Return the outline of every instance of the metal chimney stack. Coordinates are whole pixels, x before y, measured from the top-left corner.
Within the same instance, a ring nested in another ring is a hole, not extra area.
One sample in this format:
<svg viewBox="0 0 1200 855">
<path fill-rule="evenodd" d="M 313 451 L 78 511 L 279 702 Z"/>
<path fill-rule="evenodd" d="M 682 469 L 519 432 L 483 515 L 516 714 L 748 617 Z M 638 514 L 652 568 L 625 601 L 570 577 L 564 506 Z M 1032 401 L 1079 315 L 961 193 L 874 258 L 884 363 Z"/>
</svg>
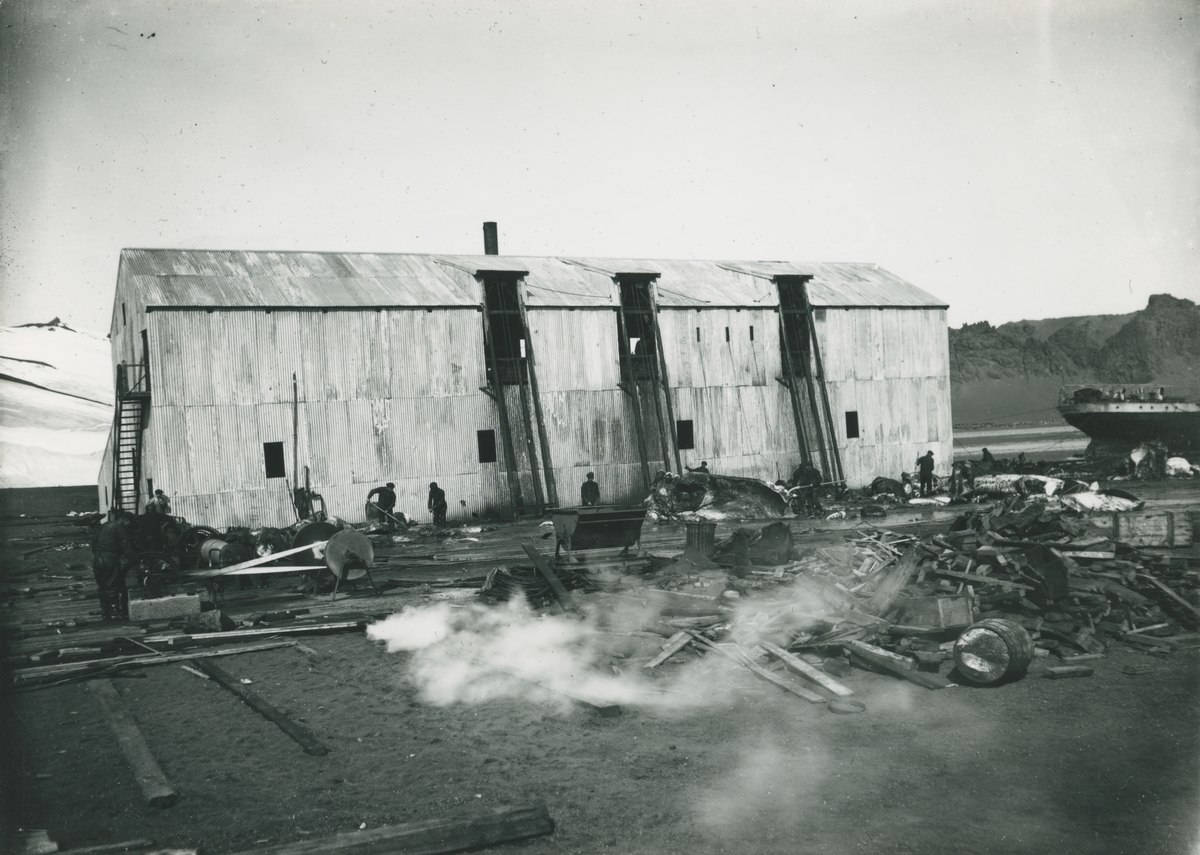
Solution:
<svg viewBox="0 0 1200 855">
<path fill-rule="evenodd" d="M 483 222 L 484 244 L 484 251 L 486 255 L 498 255 L 498 235 L 496 222 Z"/>
</svg>

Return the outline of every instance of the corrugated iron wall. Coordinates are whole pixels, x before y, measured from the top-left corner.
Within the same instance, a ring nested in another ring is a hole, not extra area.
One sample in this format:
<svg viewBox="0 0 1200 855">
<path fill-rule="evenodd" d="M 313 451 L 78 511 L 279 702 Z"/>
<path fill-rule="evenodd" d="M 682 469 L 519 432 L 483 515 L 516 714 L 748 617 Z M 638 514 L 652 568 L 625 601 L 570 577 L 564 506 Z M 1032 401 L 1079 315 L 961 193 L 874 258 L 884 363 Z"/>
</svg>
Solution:
<svg viewBox="0 0 1200 855">
<path fill-rule="evenodd" d="M 801 461 L 788 390 L 776 380 L 782 373 L 778 316 L 773 308 L 758 309 L 665 309 L 657 315 L 671 384 L 676 419 L 693 421 L 694 449 L 680 451 L 686 465 L 695 466 L 705 459 L 713 472 L 771 480 L 786 479 Z"/>
<path fill-rule="evenodd" d="M 572 507 L 580 502 L 579 489 L 588 471 L 594 472 L 603 503 L 638 503 L 645 497 L 636 433 L 629 396 L 619 388 L 620 376 L 616 313 L 613 309 L 574 310 L 528 308 L 529 332 L 537 364 L 539 390 L 561 504 Z"/>
<path fill-rule="evenodd" d="M 866 485 L 878 475 L 896 478 L 902 472 L 913 472 L 917 457 L 932 449 L 939 476 L 948 474 L 953 452 L 952 419 L 949 380 L 948 334 L 944 309 L 825 309 L 816 322 L 833 419 L 847 481 L 853 487 Z M 845 436 L 845 412 L 858 413 L 860 438 L 850 439 Z"/>
<path fill-rule="evenodd" d="M 477 310 L 307 311 L 303 312 L 154 312 L 149 316 L 152 353 L 152 405 L 143 474 L 172 495 L 175 512 L 208 525 L 284 525 L 294 520 L 287 486 L 304 482 L 303 467 L 308 465 L 311 486 L 325 497 L 329 512 L 352 521 L 362 521 L 367 490 L 390 480 L 397 484 L 398 508 L 425 521 L 428 483 L 435 480 L 447 491 L 451 519 L 509 506 L 508 490 L 497 464 L 479 464 L 476 430 L 499 430 L 493 402 L 478 389 L 484 384 L 482 330 Z M 266 479 L 263 442 L 283 442 L 288 479 Z M 299 437 L 294 437 L 293 372 L 298 390 Z M 297 439 L 300 471 L 292 472 Z"/>
</svg>

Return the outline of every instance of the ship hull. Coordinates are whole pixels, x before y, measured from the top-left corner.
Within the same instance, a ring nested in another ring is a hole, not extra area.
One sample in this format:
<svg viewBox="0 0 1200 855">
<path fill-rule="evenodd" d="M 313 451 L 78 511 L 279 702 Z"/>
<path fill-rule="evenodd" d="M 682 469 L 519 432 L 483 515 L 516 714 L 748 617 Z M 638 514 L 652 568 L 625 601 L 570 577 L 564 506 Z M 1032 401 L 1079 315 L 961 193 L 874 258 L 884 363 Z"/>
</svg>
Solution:
<svg viewBox="0 0 1200 855">
<path fill-rule="evenodd" d="M 1067 422 L 1100 443 L 1125 445 L 1131 447 L 1141 443 L 1156 440 L 1163 442 L 1169 450 L 1179 452 L 1200 450 L 1200 404 L 1189 403 L 1120 402 L 1062 405 L 1060 411 Z"/>
</svg>

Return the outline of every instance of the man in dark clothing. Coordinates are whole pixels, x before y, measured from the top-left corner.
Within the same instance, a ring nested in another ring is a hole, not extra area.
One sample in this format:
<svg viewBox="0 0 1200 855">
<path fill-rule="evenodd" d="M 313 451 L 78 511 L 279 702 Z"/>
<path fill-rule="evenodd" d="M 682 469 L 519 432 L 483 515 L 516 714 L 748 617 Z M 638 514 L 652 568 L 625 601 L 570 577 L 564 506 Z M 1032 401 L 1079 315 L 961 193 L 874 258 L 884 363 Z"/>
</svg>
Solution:
<svg viewBox="0 0 1200 855">
<path fill-rule="evenodd" d="M 598 483 L 594 481 L 594 472 L 587 472 L 586 479 L 581 486 L 581 502 L 583 506 L 594 506 L 599 504 L 600 496 L 600 491 Z"/>
<path fill-rule="evenodd" d="M 933 490 L 934 455 L 931 449 L 923 456 L 918 459 L 920 497 L 932 496 Z"/>
<path fill-rule="evenodd" d="M 700 466 L 694 468 L 685 466 L 686 470 L 691 473 L 706 474 L 706 475 L 711 474 L 708 468 L 707 461 L 701 461 Z"/>
<path fill-rule="evenodd" d="M 397 498 L 394 490 L 395 484 L 389 481 L 385 486 L 372 489 L 369 493 L 367 499 L 368 505 L 375 498 L 375 505 L 383 522 L 389 526 L 395 521 L 394 510 Z"/>
<path fill-rule="evenodd" d="M 981 458 L 981 462 L 986 463 L 994 463 L 995 459 L 988 449 L 985 446 L 982 450 Z"/>
<path fill-rule="evenodd" d="M 126 573 L 132 557 L 132 549 L 126 516 L 119 509 L 109 511 L 109 519 L 101 525 L 92 542 L 94 576 L 98 589 L 102 616 L 104 620 L 120 620 L 128 617 L 128 594 L 126 584 Z"/>
<path fill-rule="evenodd" d="M 433 523 L 438 526 L 444 526 L 446 523 L 446 515 L 447 503 L 445 493 L 435 482 L 431 482 L 429 492 L 428 503 L 427 507 L 432 512 L 433 518 Z"/>
<path fill-rule="evenodd" d="M 793 508 L 798 515 L 811 516 L 819 513 L 820 508 L 816 493 L 817 489 L 821 486 L 823 479 L 822 472 L 809 461 L 805 461 L 792 472 L 791 492 Z"/>
</svg>

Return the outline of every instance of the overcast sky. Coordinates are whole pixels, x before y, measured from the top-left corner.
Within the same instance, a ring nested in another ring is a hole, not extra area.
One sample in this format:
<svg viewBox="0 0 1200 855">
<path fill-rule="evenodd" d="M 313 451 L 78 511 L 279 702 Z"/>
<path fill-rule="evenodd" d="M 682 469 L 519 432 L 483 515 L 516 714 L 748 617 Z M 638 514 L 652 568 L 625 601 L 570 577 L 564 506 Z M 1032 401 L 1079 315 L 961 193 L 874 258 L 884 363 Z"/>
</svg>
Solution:
<svg viewBox="0 0 1200 855">
<path fill-rule="evenodd" d="M 0 166 L 0 325 L 62 318 L 75 327 L 107 331 L 120 248 L 166 247 L 481 253 L 481 221 L 498 220 L 504 254 L 875 262 L 951 303 L 950 323 L 1134 311 L 1159 291 L 1200 300 L 1200 5 L 1192 0 L 946 2 L 942 0 L 623 2 L 419 2 L 371 0 L 254 3 L 247 0 L 5 0 L 0 8 L 2 159 Z"/>
</svg>

